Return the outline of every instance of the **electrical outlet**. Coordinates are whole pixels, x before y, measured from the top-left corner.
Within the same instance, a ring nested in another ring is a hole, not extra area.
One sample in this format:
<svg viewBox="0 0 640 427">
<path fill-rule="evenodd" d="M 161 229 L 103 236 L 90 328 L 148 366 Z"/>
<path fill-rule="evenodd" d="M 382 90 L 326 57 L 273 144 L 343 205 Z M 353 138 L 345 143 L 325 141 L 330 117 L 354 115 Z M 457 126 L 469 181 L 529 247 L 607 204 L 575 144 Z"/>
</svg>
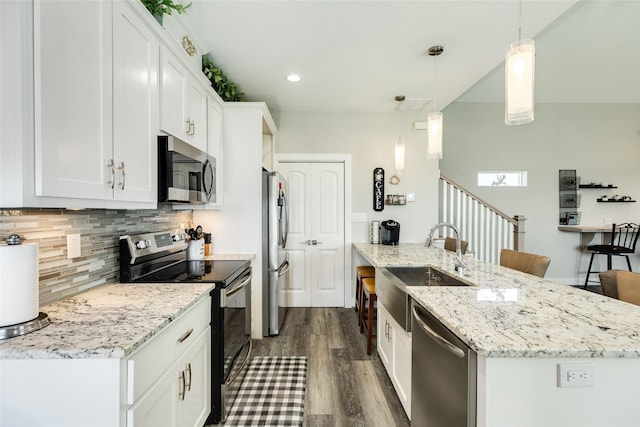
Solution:
<svg viewBox="0 0 640 427">
<path fill-rule="evenodd" d="M 594 387 L 595 385 L 594 377 L 595 365 L 593 364 L 558 364 L 557 375 L 557 387 Z"/>
<path fill-rule="evenodd" d="M 67 237 L 67 259 L 71 259 L 76 258 L 81 256 L 81 234 L 68 234 Z"/>
</svg>

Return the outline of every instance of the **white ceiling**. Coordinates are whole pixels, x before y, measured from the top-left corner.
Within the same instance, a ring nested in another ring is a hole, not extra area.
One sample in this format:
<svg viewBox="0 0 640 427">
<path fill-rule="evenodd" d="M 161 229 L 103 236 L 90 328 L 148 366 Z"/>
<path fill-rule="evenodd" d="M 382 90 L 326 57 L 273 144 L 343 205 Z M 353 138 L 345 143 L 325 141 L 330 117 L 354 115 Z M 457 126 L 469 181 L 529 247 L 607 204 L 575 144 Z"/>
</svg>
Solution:
<svg viewBox="0 0 640 427">
<path fill-rule="evenodd" d="M 265 101 L 273 111 L 393 111 L 397 105 L 395 95 L 404 95 L 408 99 L 432 99 L 434 95 L 434 58 L 424 54 L 431 45 L 444 45 L 444 54 L 437 58 L 437 108 L 441 109 L 458 98 L 462 101 L 502 101 L 504 96 L 502 63 L 507 45 L 518 38 L 519 2 L 515 0 L 490 1 L 422 0 L 405 1 L 339 0 L 252 1 L 242 0 L 194 0 L 185 18 L 213 59 L 244 92 L 248 101 Z M 536 98 L 538 102 L 640 102 L 640 1 L 602 0 L 535 0 L 522 2 L 522 38 L 536 38 Z M 285 75 L 298 73 L 303 79 L 297 83 L 286 82 Z M 428 105 L 424 111 L 432 110 L 434 105 Z"/>
</svg>

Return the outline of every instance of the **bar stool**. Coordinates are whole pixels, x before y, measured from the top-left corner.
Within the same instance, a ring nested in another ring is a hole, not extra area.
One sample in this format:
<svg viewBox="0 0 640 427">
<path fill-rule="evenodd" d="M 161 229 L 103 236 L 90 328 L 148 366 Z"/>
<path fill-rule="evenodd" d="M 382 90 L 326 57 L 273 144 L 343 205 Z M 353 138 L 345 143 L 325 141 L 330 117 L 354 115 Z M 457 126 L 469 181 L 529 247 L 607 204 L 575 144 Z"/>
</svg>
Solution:
<svg viewBox="0 0 640 427">
<path fill-rule="evenodd" d="M 357 274 L 356 276 L 355 309 L 359 314 L 359 309 L 361 304 L 362 296 L 362 279 L 367 278 L 371 278 L 375 277 L 375 271 L 374 267 L 370 266 L 357 266 L 356 269 Z M 358 315 L 358 326 L 360 326 L 360 318 Z"/>
<path fill-rule="evenodd" d="M 362 281 L 362 297 L 359 314 L 360 324 L 360 333 L 366 331 L 367 339 L 367 355 L 371 354 L 372 339 L 377 338 L 374 322 L 374 318 L 377 317 L 375 306 L 377 298 L 375 290 L 375 278 L 364 278 Z"/>
</svg>

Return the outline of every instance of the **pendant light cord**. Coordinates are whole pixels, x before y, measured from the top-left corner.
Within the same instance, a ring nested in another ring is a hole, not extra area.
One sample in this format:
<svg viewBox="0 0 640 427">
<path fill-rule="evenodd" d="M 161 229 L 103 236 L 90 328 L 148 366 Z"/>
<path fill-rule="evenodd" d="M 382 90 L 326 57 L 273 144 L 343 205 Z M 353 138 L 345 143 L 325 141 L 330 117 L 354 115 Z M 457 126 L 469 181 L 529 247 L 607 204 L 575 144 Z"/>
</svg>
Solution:
<svg viewBox="0 0 640 427">
<path fill-rule="evenodd" d="M 522 0 L 519 0 L 519 21 L 518 38 L 518 42 L 520 42 L 522 37 L 521 38 L 522 29 L 521 31 L 522 23 Z"/>
<path fill-rule="evenodd" d="M 437 56 L 434 56 L 434 110 L 437 111 Z"/>
</svg>

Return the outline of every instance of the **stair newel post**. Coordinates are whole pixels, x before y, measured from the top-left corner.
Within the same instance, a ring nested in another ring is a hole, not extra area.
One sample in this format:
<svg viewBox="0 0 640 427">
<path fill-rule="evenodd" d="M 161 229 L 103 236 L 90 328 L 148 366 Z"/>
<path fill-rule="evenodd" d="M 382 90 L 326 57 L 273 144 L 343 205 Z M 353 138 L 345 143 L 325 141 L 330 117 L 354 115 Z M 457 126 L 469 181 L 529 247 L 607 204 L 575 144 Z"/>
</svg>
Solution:
<svg viewBox="0 0 640 427">
<path fill-rule="evenodd" d="M 514 250 L 520 251 L 524 251 L 525 243 L 525 225 L 526 217 L 523 215 L 516 215 L 513 217 L 516 222 L 513 233 L 514 233 Z"/>
</svg>

